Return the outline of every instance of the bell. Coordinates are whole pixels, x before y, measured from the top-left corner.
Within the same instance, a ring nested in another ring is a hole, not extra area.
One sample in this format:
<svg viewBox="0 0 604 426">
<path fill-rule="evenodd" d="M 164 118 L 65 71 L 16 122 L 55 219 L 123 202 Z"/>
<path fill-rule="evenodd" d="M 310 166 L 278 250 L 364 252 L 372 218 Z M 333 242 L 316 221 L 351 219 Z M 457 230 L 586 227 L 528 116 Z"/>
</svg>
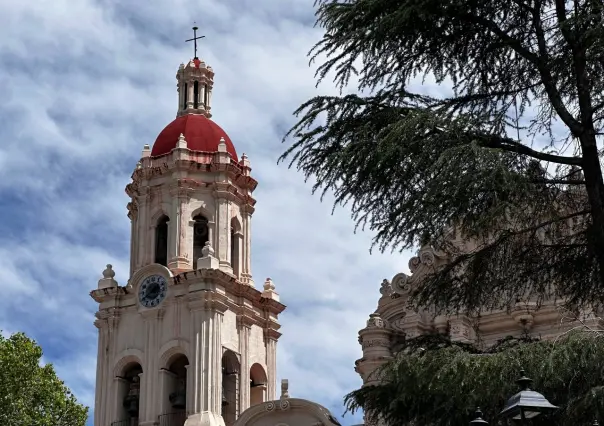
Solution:
<svg viewBox="0 0 604 426">
<path fill-rule="evenodd" d="M 138 395 L 129 395 L 124 398 L 124 400 L 123 405 L 126 410 L 128 414 L 131 418 L 138 418 L 139 408 L 139 400 Z"/>
<path fill-rule="evenodd" d="M 177 390 L 169 395 L 169 399 L 173 409 L 184 409 L 186 406 L 186 392 L 183 390 Z"/>
</svg>

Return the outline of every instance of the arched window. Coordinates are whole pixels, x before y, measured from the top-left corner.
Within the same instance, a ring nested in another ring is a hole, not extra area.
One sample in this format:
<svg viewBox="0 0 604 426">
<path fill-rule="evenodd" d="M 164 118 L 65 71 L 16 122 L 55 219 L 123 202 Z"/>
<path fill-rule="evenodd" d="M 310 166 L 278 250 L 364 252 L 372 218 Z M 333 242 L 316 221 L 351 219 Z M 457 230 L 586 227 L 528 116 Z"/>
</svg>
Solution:
<svg viewBox="0 0 604 426">
<path fill-rule="evenodd" d="M 142 369 L 138 363 L 134 362 L 127 365 L 119 377 L 118 388 L 117 390 L 119 395 L 118 402 L 120 405 L 117 410 L 118 416 L 115 420 L 120 424 L 133 424 L 138 423 L 135 419 L 139 419 L 140 399 L 140 376 Z"/>
<path fill-rule="evenodd" d="M 167 266 L 168 248 L 168 225 L 169 219 L 167 216 L 163 215 L 159 220 L 156 226 L 155 233 L 155 262 L 162 265 Z"/>
<path fill-rule="evenodd" d="M 187 357 L 182 354 L 176 354 L 168 364 L 169 366 L 167 370 L 163 370 L 164 376 L 164 397 L 168 399 L 161 402 L 162 412 L 159 417 L 159 425 L 183 425 L 187 417 L 186 413 L 187 401 L 187 367 L 189 363 Z"/>
<path fill-rule="evenodd" d="M 187 108 L 188 94 L 188 85 L 186 82 L 184 85 L 183 103 L 183 104 L 182 108 L 185 109 Z"/>
<path fill-rule="evenodd" d="M 232 351 L 228 350 L 224 353 L 222 360 L 222 415 L 226 426 L 232 426 L 239 414 L 239 381 L 240 367 L 236 356 Z"/>
<path fill-rule="evenodd" d="M 194 84 L 194 108 L 197 109 L 199 104 L 199 86 L 198 81 L 195 81 Z"/>
<path fill-rule="evenodd" d="M 268 382 L 266 373 L 263 367 L 260 364 L 256 363 L 251 366 L 250 371 L 250 406 L 252 406 L 264 402 L 266 399 L 267 384 Z"/>
<path fill-rule="evenodd" d="M 193 252 L 193 260 L 196 265 L 198 259 L 202 257 L 202 250 L 209 237 L 208 230 L 208 221 L 203 215 L 198 215 L 193 218 L 194 220 Z"/>
</svg>

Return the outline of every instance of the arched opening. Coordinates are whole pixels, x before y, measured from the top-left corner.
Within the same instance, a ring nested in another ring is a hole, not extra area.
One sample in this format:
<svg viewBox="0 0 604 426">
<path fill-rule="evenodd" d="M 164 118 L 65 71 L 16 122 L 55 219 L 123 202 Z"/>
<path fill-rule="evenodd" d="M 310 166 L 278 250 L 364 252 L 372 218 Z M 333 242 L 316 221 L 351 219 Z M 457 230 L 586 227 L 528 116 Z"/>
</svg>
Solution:
<svg viewBox="0 0 604 426">
<path fill-rule="evenodd" d="M 250 371 L 250 406 L 252 406 L 264 402 L 266 399 L 267 384 L 268 382 L 266 373 L 263 367 L 260 364 L 256 363 L 251 366 Z"/>
<path fill-rule="evenodd" d="M 163 370 L 163 387 L 164 391 L 163 394 L 167 400 L 162 401 L 162 413 L 159 417 L 159 426 L 183 426 L 187 417 L 186 413 L 187 401 L 187 367 L 189 363 L 187 357 L 182 354 L 177 354 L 170 359 L 167 369 Z"/>
<path fill-rule="evenodd" d="M 243 240 L 243 236 L 241 232 L 241 227 L 237 218 L 232 218 L 231 223 L 231 241 L 230 260 L 231 266 L 233 270 L 233 274 L 237 277 L 239 277 L 241 269 L 241 251 Z"/>
<path fill-rule="evenodd" d="M 198 81 L 195 81 L 194 84 L 194 91 L 193 89 L 194 95 L 194 108 L 197 109 L 199 104 L 199 85 Z"/>
<path fill-rule="evenodd" d="M 120 424 L 126 426 L 133 426 L 138 424 L 140 405 L 140 376 L 143 371 L 139 363 L 133 362 L 126 365 L 118 379 L 120 379 L 118 383 L 118 410 Z"/>
<path fill-rule="evenodd" d="M 188 84 L 186 83 L 185 82 L 184 87 L 183 102 L 182 108 L 184 109 L 182 110 L 186 110 L 187 106 L 188 96 Z"/>
<path fill-rule="evenodd" d="M 202 250 L 205 244 L 208 240 L 209 236 L 208 220 L 202 215 L 198 215 L 193 218 L 194 222 L 193 249 L 193 261 L 196 266 L 198 259 L 202 257 Z"/>
<path fill-rule="evenodd" d="M 239 409 L 239 387 L 240 365 L 236 355 L 232 351 L 228 350 L 223 354 L 222 361 L 222 415 L 226 426 L 232 426 L 237 418 Z"/>
<path fill-rule="evenodd" d="M 155 230 L 155 262 L 164 266 L 167 266 L 168 248 L 168 226 L 169 218 L 164 214 L 158 221 Z"/>
</svg>

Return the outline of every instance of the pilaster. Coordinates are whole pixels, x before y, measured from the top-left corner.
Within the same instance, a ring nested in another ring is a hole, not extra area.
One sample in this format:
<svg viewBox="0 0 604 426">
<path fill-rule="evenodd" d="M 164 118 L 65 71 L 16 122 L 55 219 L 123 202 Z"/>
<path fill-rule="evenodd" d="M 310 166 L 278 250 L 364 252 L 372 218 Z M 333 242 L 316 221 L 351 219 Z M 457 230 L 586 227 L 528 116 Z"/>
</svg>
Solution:
<svg viewBox="0 0 604 426">
<path fill-rule="evenodd" d="M 107 358 L 103 355 L 104 349 L 107 345 L 107 328 L 106 321 L 97 319 L 94 323 L 98 330 L 98 340 L 97 359 L 96 374 L 95 397 L 95 407 L 108 407 L 104 400 L 106 395 L 106 386 L 104 382 L 107 380 Z M 105 408 L 94 412 L 94 426 L 100 426 L 106 423 L 107 411 Z"/>
<path fill-rule="evenodd" d="M 157 401 L 158 401 L 160 392 L 158 380 L 159 362 L 158 356 L 159 348 L 159 337 L 162 319 L 164 312 L 163 307 L 158 309 L 146 310 L 141 311 L 140 313 L 144 320 L 145 334 L 145 357 L 143 369 L 144 374 L 141 378 L 141 396 L 140 401 L 141 405 L 139 423 L 145 423 L 152 424 L 156 421 L 159 414 Z"/>
<path fill-rule="evenodd" d="M 251 220 L 252 208 L 245 204 L 241 209 L 242 218 L 243 224 L 242 223 L 243 231 L 243 245 L 242 249 L 243 257 L 242 262 L 241 281 L 254 287 L 251 270 Z"/>
<path fill-rule="evenodd" d="M 241 356 L 239 401 L 240 413 L 246 410 L 250 405 L 250 389 L 249 384 L 251 379 L 250 376 L 250 367 L 249 358 L 250 354 L 249 347 L 249 342 L 252 323 L 251 319 L 243 315 L 239 315 L 237 318 L 237 328 L 239 336 L 239 351 Z"/>
<path fill-rule="evenodd" d="M 188 235 L 191 231 L 189 212 L 190 192 L 187 188 L 183 188 L 176 186 L 171 189 L 170 193 L 172 197 L 172 207 L 175 219 L 172 231 L 173 236 L 171 246 L 173 252 L 169 254 L 168 267 L 176 273 L 195 268 L 194 262 L 197 260 L 193 258 L 192 247 L 188 247 Z"/>
<path fill-rule="evenodd" d="M 266 348 L 267 370 L 267 400 L 271 401 L 276 399 L 276 382 L 277 376 L 276 372 L 277 366 L 276 362 L 277 354 L 277 343 L 278 339 L 282 334 L 271 328 L 269 328 L 264 330 L 264 336 Z"/>
<path fill-rule="evenodd" d="M 221 328 L 224 312 L 228 309 L 224 297 L 212 292 L 200 292 L 192 295 L 189 301 L 192 322 L 191 327 L 192 371 L 192 406 L 185 426 L 224 426 L 224 421 L 221 415 L 222 391 L 222 376 L 221 361 L 222 357 Z"/>
<path fill-rule="evenodd" d="M 145 264 L 147 255 L 148 252 L 153 250 L 150 246 L 150 236 L 152 232 L 150 223 L 149 212 L 150 196 L 148 188 L 142 188 L 141 193 L 138 198 L 139 206 L 139 215 L 140 219 L 137 224 L 137 257 L 135 269 L 138 270 Z"/>
<path fill-rule="evenodd" d="M 104 419 L 101 425 L 94 425 L 97 426 L 103 426 L 107 424 L 110 424 L 115 421 L 119 421 L 124 420 L 120 414 L 124 395 L 119 391 L 120 387 L 127 387 L 129 383 L 127 380 L 121 377 L 113 377 L 109 386 L 113 390 L 110 392 L 112 403 L 110 408 L 108 411 L 109 419 Z"/>
</svg>

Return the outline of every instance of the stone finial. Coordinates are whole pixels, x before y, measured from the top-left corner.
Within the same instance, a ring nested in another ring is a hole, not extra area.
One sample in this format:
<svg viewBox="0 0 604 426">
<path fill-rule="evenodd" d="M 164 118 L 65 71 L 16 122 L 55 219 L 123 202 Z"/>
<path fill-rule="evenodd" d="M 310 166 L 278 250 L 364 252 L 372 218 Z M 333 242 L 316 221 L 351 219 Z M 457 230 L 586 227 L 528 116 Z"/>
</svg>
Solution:
<svg viewBox="0 0 604 426">
<path fill-rule="evenodd" d="M 377 312 L 373 312 L 375 313 L 370 314 L 369 318 L 367 321 L 367 328 L 384 328 L 385 326 L 384 320 L 382 319 L 380 314 Z"/>
<path fill-rule="evenodd" d="M 102 272 L 103 278 L 100 279 L 98 283 L 98 288 L 101 289 L 109 288 L 118 286 L 118 282 L 114 279 L 115 275 L 115 271 L 112 268 L 112 264 L 107 264 L 106 269 Z"/>
<path fill-rule="evenodd" d="M 226 154 L 227 150 L 226 142 L 224 138 L 225 137 L 221 137 L 219 141 L 218 148 L 218 152 L 225 152 Z"/>
<path fill-rule="evenodd" d="M 205 245 L 204 246 L 201 251 L 202 253 L 202 257 L 207 257 L 212 256 L 216 253 L 215 252 L 211 245 L 209 241 L 206 241 Z"/>
<path fill-rule="evenodd" d="M 249 176 L 251 167 L 251 165 L 250 161 L 248 157 L 245 153 L 243 153 L 239 162 L 239 164 L 243 169 L 243 174 L 247 176 Z"/>
<path fill-rule="evenodd" d="M 278 293 L 275 290 L 275 286 L 271 278 L 267 278 L 263 286 L 262 298 L 271 299 L 276 301 L 280 301 Z"/>
<path fill-rule="evenodd" d="M 149 144 L 145 144 L 142 151 L 141 157 L 143 158 L 150 157 L 151 155 L 151 149 Z"/>
<path fill-rule="evenodd" d="M 185 135 L 181 133 L 177 142 L 177 148 L 187 148 L 188 146 L 184 136 Z"/>
<path fill-rule="evenodd" d="M 211 245 L 209 241 L 207 241 L 201 251 L 203 256 L 197 260 L 197 269 L 219 269 L 219 260 L 214 257 L 215 252 Z"/>
<path fill-rule="evenodd" d="M 137 170 L 142 168 L 142 162 L 140 161 L 138 161 L 136 165 L 136 168 Z"/>
<path fill-rule="evenodd" d="M 179 70 L 185 69 L 183 68 L 185 67 L 184 63 L 181 63 L 179 66 Z"/>
<path fill-rule="evenodd" d="M 275 290 L 275 286 L 271 278 L 267 278 L 264 284 L 264 287 L 263 287 L 265 291 L 273 291 Z"/>
<path fill-rule="evenodd" d="M 107 279 L 107 278 L 111 279 L 115 277 L 115 272 L 112 268 L 112 265 L 107 263 L 106 268 L 102 273 L 104 278 Z"/>
<path fill-rule="evenodd" d="M 286 379 L 282 379 L 281 382 L 281 394 L 280 399 L 286 399 L 290 397 L 289 395 L 288 388 L 288 380 Z"/>
<path fill-rule="evenodd" d="M 380 290 L 380 294 L 384 297 L 390 297 L 393 291 L 392 288 L 391 283 L 386 279 L 384 279 L 381 284 Z"/>
</svg>

